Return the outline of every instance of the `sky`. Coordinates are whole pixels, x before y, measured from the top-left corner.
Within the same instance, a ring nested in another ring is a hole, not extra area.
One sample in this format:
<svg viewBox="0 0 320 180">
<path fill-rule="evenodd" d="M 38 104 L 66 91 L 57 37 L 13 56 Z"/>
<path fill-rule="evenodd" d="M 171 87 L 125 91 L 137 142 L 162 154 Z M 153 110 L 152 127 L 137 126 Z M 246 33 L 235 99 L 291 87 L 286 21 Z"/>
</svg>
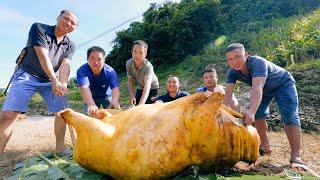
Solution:
<svg viewBox="0 0 320 180">
<path fill-rule="evenodd" d="M 68 35 L 78 46 L 96 37 L 102 33 L 132 18 L 140 15 L 148 9 L 151 3 L 160 4 L 168 0 L 49 0 L 45 1 L 33 0 L 24 1 L 18 0 L 0 1 L 0 88 L 6 87 L 14 71 L 15 61 L 20 52 L 26 44 L 28 32 L 31 26 L 34 22 L 40 22 L 45 24 L 56 25 L 56 19 L 62 9 L 69 9 L 75 12 L 79 19 L 79 24 L 76 30 Z M 86 62 L 86 52 L 89 47 L 96 45 L 101 47 L 105 50 L 107 54 L 112 50 L 112 41 L 114 40 L 116 32 L 127 28 L 131 23 L 127 23 L 119 28 L 77 49 L 71 61 L 71 73 L 70 77 L 74 77 L 78 68 Z M 142 21 L 142 16 L 134 20 L 135 21 Z M 173 2 L 179 2 L 179 0 L 170 0 Z"/>
</svg>

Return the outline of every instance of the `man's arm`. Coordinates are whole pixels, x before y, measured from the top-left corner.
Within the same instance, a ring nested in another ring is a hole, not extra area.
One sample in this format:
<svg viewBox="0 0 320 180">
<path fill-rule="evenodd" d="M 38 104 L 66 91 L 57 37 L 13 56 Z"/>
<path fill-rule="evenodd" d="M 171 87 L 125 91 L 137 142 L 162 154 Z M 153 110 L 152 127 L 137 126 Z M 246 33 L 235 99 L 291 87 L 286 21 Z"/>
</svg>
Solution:
<svg viewBox="0 0 320 180">
<path fill-rule="evenodd" d="M 234 110 L 240 112 L 240 106 L 233 92 L 234 87 L 234 83 L 228 83 L 226 86 L 224 102 L 222 102 L 226 105 L 230 107 Z"/>
<path fill-rule="evenodd" d="M 135 78 L 132 76 L 128 76 L 128 87 L 130 99 L 131 105 L 134 105 L 132 106 L 136 105 L 136 101 L 134 91 L 134 82 Z"/>
<path fill-rule="evenodd" d="M 151 87 L 152 79 L 152 75 L 146 75 L 144 81 L 144 86 L 141 98 L 139 104 L 145 104 L 149 95 Z"/>
<path fill-rule="evenodd" d="M 163 101 L 161 100 L 157 100 L 154 102 L 155 104 L 159 103 L 163 103 Z"/>
<path fill-rule="evenodd" d="M 68 80 L 70 73 L 70 59 L 66 58 L 65 57 L 62 61 L 62 62 L 59 69 L 59 80 L 63 86 L 64 87 L 63 92 L 64 95 L 67 94 L 68 90 L 67 86 L 68 82 Z"/>
<path fill-rule="evenodd" d="M 250 102 L 248 110 L 247 110 L 243 113 L 245 117 L 245 123 L 248 125 L 250 125 L 255 122 L 255 114 L 261 102 L 262 98 L 263 89 L 266 79 L 266 77 L 254 77 L 252 81 L 252 88 L 250 92 Z"/>
<path fill-rule="evenodd" d="M 234 110 L 238 112 L 240 112 L 240 105 L 235 95 L 234 94 L 233 92 L 232 96 L 229 106 Z"/>
<path fill-rule="evenodd" d="M 110 108 L 121 109 L 120 106 L 119 102 L 119 98 L 120 94 L 119 87 L 116 87 L 112 89 L 112 100 L 110 106 Z"/>
<path fill-rule="evenodd" d="M 87 106 L 88 108 L 88 112 L 85 112 L 89 114 L 88 115 L 92 114 L 96 114 L 98 112 L 98 108 L 95 103 L 92 97 L 92 94 L 89 87 L 86 87 L 84 86 L 79 88 L 84 102 Z"/>
<path fill-rule="evenodd" d="M 227 106 L 231 104 L 233 91 L 234 87 L 234 83 L 228 83 L 226 84 L 225 95 L 223 103 Z"/>
<path fill-rule="evenodd" d="M 40 64 L 42 68 L 49 78 L 52 83 L 52 89 L 55 94 L 59 96 L 62 96 L 64 91 L 64 87 L 63 86 L 58 80 L 55 75 L 55 73 L 51 62 L 48 55 L 49 50 L 43 47 L 37 46 L 34 47 L 34 48 L 38 58 L 40 62 Z"/>
</svg>

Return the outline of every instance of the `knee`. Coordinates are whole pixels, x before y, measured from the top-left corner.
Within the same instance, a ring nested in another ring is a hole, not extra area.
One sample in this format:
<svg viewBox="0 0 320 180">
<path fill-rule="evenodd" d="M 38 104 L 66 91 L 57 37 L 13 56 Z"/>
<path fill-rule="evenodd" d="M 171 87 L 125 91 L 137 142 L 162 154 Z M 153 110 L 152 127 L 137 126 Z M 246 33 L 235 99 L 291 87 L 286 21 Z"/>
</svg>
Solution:
<svg viewBox="0 0 320 180">
<path fill-rule="evenodd" d="M 4 139 L 8 139 L 11 136 L 12 132 L 12 126 L 11 126 L 14 121 L 18 115 L 20 113 L 12 112 L 0 112 L 0 136 L 6 138 Z"/>
<path fill-rule="evenodd" d="M 8 125 L 12 124 L 17 117 L 20 113 L 19 112 L 3 111 L 1 112 L 0 113 L 0 123 L 2 127 L 4 124 L 8 124 Z"/>
</svg>

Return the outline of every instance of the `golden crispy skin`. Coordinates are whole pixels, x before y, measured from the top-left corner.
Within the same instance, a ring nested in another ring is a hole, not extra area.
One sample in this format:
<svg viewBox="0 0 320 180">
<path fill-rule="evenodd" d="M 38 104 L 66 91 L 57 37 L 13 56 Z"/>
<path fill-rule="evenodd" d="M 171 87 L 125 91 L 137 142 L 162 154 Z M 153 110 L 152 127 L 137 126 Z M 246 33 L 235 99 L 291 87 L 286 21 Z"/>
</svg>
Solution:
<svg viewBox="0 0 320 180">
<path fill-rule="evenodd" d="M 254 162 L 258 157 L 259 137 L 254 127 L 248 126 L 237 125 L 232 121 L 235 119 L 233 111 L 221 103 L 223 99 L 223 95 L 219 93 L 215 93 L 208 98 L 203 93 L 199 93 L 182 98 L 172 102 L 160 104 L 140 105 L 113 115 L 110 113 L 100 112 L 100 120 L 76 112 L 70 109 L 65 110 L 59 113 L 64 120 L 75 128 L 78 136 L 74 150 L 74 160 L 87 169 L 106 174 L 118 179 L 152 179 L 172 176 L 190 165 L 198 165 L 208 170 L 215 171 L 231 167 L 240 160 L 250 162 Z"/>
</svg>

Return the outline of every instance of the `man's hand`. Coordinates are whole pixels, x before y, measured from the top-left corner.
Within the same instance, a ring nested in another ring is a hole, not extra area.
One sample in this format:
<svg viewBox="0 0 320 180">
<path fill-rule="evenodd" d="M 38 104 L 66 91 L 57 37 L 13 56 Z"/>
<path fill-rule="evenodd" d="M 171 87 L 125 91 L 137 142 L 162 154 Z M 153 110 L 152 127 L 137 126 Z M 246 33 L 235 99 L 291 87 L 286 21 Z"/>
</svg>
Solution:
<svg viewBox="0 0 320 180">
<path fill-rule="evenodd" d="M 207 90 L 204 92 L 206 97 L 210 97 L 212 94 L 212 92 L 208 90 Z"/>
<path fill-rule="evenodd" d="M 57 80 L 53 82 L 52 83 L 52 87 L 53 93 L 57 96 L 65 96 L 68 92 L 67 84 L 65 83 L 62 84 L 62 83 Z"/>
<path fill-rule="evenodd" d="M 135 97 L 131 97 L 130 99 L 131 105 L 132 106 L 134 107 L 136 104 L 136 98 Z"/>
<path fill-rule="evenodd" d="M 109 108 L 112 109 L 116 109 L 120 110 L 121 109 L 120 105 L 116 100 L 115 102 L 112 100 Z"/>
<path fill-rule="evenodd" d="M 255 121 L 255 113 L 254 113 L 249 109 L 247 110 L 246 111 L 242 113 L 244 117 L 244 125 L 252 125 Z"/>
<path fill-rule="evenodd" d="M 98 110 L 98 107 L 95 105 L 91 105 L 89 106 L 88 107 L 88 112 L 87 112 L 89 116 L 92 115 L 93 115 L 97 114 Z"/>
</svg>

